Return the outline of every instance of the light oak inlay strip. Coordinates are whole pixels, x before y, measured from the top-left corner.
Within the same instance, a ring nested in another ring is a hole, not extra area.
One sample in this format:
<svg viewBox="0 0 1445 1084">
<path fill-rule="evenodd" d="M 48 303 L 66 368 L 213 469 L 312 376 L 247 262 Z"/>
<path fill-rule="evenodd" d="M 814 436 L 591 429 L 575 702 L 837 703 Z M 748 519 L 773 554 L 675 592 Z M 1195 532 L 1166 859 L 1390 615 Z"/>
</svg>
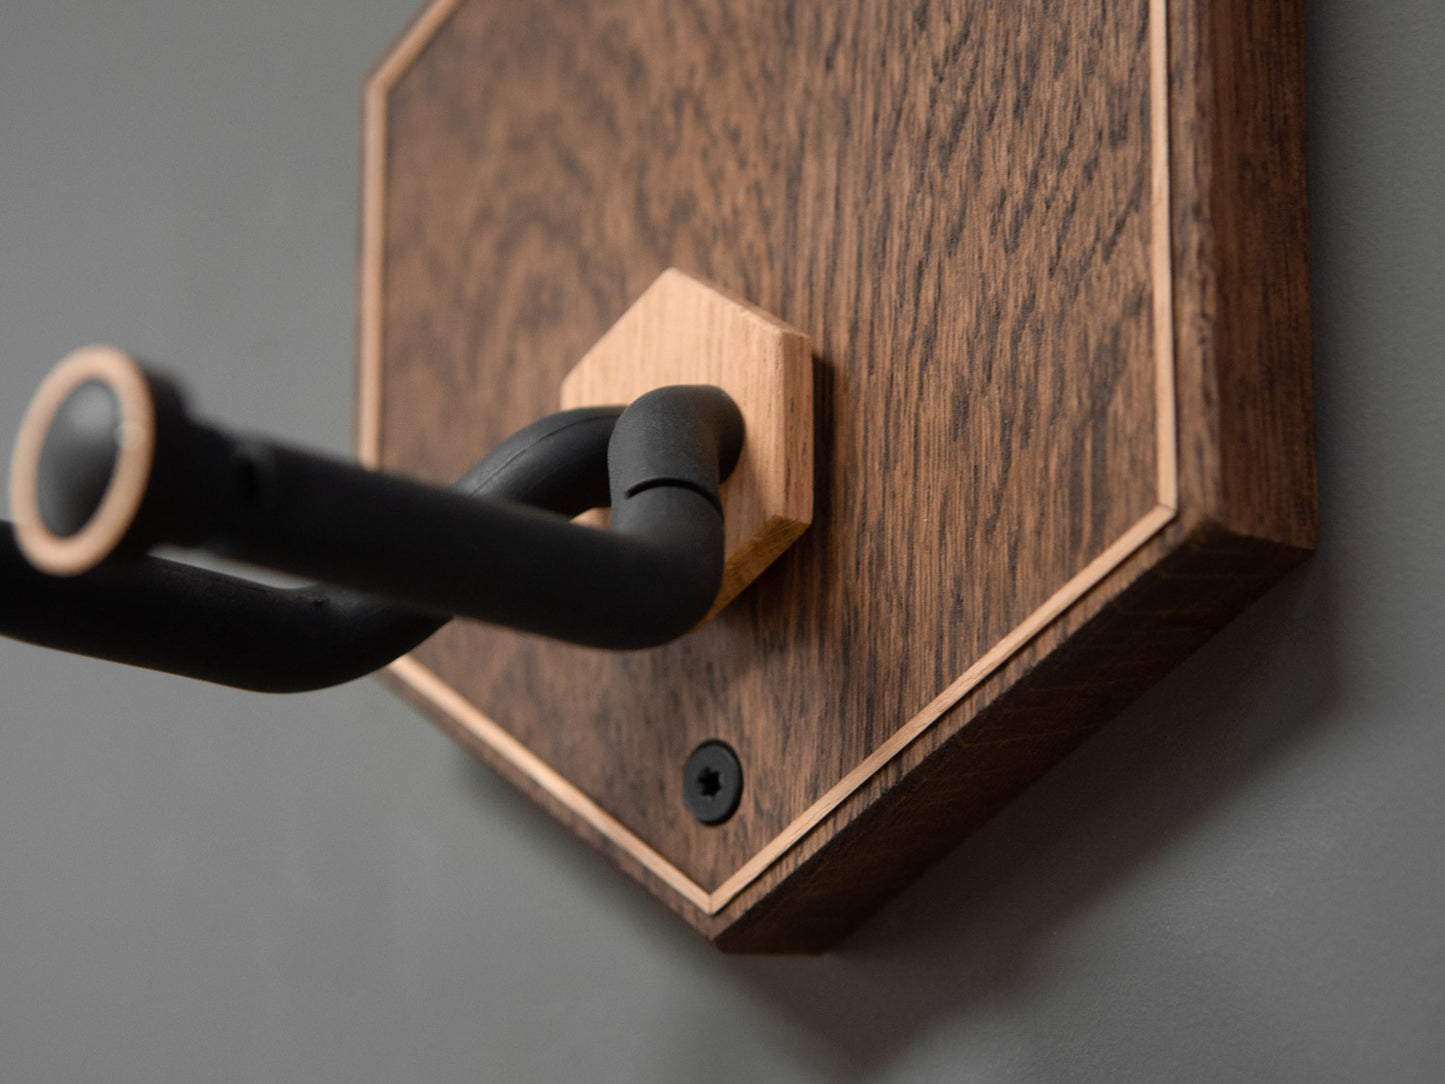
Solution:
<svg viewBox="0 0 1445 1084">
<path fill-rule="evenodd" d="M 359 366 L 357 397 L 357 446 L 360 463 L 374 469 L 380 466 L 381 380 L 387 147 L 388 143 L 387 102 L 391 87 L 414 62 L 445 21 L 459 5 L 462 0 L 436 0 L 419 17 L 373 74 L 365 90 L 363 125 L 363 186 Z"/>
<path fill-rule="evenodd" d="M 1156 421 L 1158 445 L 1159 503 L 1170 509 L 1178 508 L 1178 470 L 1174 348 L 1174 333 L 1169 135 L 1169 90 L 1167 0 L 1149 0 L 1151 142 L 1151 256 L 1154 336 L 1156 363 Z"/>
<path fill-rule="evenodd" d="M 460 722 L 480 740 L 523 772 L 540 788 L 582 818 L 691 903 L 705 910 L 709 907 L 709 894 L 615 819 L 519 741 L 481 712 L 457 692 L 410 655 L 391 663 L 390 669 L 439 708 Z"/>
</svg>

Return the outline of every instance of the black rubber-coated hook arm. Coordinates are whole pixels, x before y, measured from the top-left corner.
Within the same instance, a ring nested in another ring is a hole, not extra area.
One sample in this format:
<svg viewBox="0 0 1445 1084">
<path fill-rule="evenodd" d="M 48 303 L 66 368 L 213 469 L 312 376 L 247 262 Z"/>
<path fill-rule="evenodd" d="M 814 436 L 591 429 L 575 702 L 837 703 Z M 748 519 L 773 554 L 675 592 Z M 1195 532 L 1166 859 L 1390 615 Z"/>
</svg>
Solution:
<svg viewBox="0 0 1445 1084">
<path fill-rule="evenodd" d="M 687 631 L 708 612 L 721 581 L 724 531 L 717 488 L 735 464 L 742 441 L 742 420 L 732 400 L 715 387 L 679 387 L 652 391 L 622 412 L 607 444 L 613 530 L 599 531 L 569 522 L 574 507 L 560 507 L 561 515 L 503 498 L 442 490 L 263 441 L 238 439 L 189 418 L 176 387 L 115 351 L 94 347 L 69 358 L 42 385 L 21 432 L 11 481 L 17 540 L 30 561 L 53 575 L 76 575 L 165 543 L 200 548 L 292 574 L 312 576 L 429 616 L 462 615 L 594 646 L 631 649 L 663 643 Z M 567 504 L 534 483 L 521 498 L 554 507 Z"/>
<path fill-rule="evenodd" d="M 319 584 L 287 589 L 151 556 L 105 563 L 88 573 L 56 577 L 37 571 L 20 552 L 8 522 L 0 521 L 0 634 L 37 645 L 259 692 L 286 693 L 329 687 L 370 673 L 409 651 L 445 624 L 451 615 L 408 610 L 346 589 Z M 461 494 L 509 499 L 570 516 L 607 502 L 606 449 L 621 407 L 569 410 L 534 422 L 499 445 L 452 488 Z"/>
</svg>

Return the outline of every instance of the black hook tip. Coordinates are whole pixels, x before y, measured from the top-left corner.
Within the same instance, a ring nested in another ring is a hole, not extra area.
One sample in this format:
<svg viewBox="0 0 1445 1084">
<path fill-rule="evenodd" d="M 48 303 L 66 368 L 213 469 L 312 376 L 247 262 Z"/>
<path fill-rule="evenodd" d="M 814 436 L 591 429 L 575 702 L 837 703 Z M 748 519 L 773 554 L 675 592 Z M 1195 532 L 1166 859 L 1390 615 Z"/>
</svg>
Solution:
<svg viewBox="0 0 1445 1084">
<path fill-rule="evenodd" d="M 113 477 L 119 459 L 122 410 L 118 396 L 106 382 L 91 379 L 75 388 L 59 407 L 44 438 L 36 476 L 36 497 L 41 520 L 54 536 L 67 539 L 81 531 L 97 512 Z"/>
</svg>

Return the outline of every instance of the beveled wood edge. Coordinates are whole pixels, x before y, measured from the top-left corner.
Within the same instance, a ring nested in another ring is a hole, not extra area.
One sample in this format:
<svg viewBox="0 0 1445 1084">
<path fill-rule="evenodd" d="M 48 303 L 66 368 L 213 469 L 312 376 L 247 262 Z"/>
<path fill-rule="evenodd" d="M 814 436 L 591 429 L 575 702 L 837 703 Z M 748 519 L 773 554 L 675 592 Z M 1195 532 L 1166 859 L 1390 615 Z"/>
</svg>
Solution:
<svg viewBox="0 0 1445 1084">
<path fill-rule="evenodd" d="M 10 492 L 16 542 L 28 560 L 41 571 L 58 576 L 73 576 L 89 571 L 112 553 L 133 523 L 148 487 L 155 448 L 155 409 L 147 379 L 135 360 L 115 347 L 91 344 L 71 352 L 50 371 L 32 398 L 18 432 L 11 463 Z M 74 390 L 92 381 L 103 383 L 117 398 L 121 415 L 119 448 L 112 474 L 98 507 L 81 529 L 68 536 L 58 536 L 47 527 L 39 509 L 38 474 L 44 443 L 57 412 Z"/>
<path fill-rule="evenodd" d="M 750 544 L 739 550 L 726 564 L 717 595 L 710 609 L 694 629 L 707 623 L 724 609 L 802 536 L 811 525 L 811 507 L 806 522 L 783 515 L 771 516 L 761 527 Z"/>
<path fill-rule="evenodd" d="M 1088 592 L 1174 518 L 1176 509 L 1157 505 L 984 655 L 925 707 L 886 740 L 710 895 L 708 914 L 716 913 L 780 858 L 853 793 L 922 734 L 945 713 Z"/>
<path fill-rule="evenodd" d="M 700 886 L 414 657 L 407 655 L 388 666 L 390 673 L 470 732 L 698 910 L 714 916 L 823 821 L 837 807 L 1050 624 L 1090 592 L 1177 516 L 1179 487 L 1174 345 L 1173 278 L 1169 134 L 1168 0 L 1149 0 L 1151 225 L 1150 254 L 1153 306 L 1157 456 L 1157 504 L 1025 619 L 712 892 Z M 379 466 L 384 210 L 387 93 L 462 0 L 435 0 L 374 74 L 366 89 L 363 214 L 360 370 L 358 385 L 358 456 L 367 466 Z"/>
</svg>

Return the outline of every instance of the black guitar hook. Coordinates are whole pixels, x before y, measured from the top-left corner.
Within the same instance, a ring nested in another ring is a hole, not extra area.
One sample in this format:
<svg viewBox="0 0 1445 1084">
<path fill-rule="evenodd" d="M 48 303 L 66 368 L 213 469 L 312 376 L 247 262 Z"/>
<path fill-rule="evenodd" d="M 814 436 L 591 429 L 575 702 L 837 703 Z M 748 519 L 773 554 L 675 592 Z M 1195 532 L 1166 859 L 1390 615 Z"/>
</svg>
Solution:
<svg viewBox="0 0 1445 1084">
<path fill-rule="evenodd" d="M 718 487 L 737 463 L 744 435 L 741 414 L 724 392 L 706 385 L 655 389 L 628 406 L 564 411 L 527 426 L 490 453 L 451 489 L 442 489 L 263 440 L 236 437 L 192 418 L 176 385 L 115 350 L 89 347 L 62 362 L 37 391 L 17 441 L 10 484 L 15 530 L 0 532 L 0 632 L 25 641 L 245 688 L 278 692 L 323 687 L 363 675 L 409 650 L 453 616 L 468 617 L 591 646 L 622 649 L 654 646 L 684 634 L 707 614 L 724 570 L 723 519 Z M 282 572 L 315 578 L 327 585 L 285 590 L 147 555 L 160 543 L 195 548 Z M 603 504 L 612 508 L 612 528 L 605 531 L 569 522 L 579 512 Z"/>
</svg>

